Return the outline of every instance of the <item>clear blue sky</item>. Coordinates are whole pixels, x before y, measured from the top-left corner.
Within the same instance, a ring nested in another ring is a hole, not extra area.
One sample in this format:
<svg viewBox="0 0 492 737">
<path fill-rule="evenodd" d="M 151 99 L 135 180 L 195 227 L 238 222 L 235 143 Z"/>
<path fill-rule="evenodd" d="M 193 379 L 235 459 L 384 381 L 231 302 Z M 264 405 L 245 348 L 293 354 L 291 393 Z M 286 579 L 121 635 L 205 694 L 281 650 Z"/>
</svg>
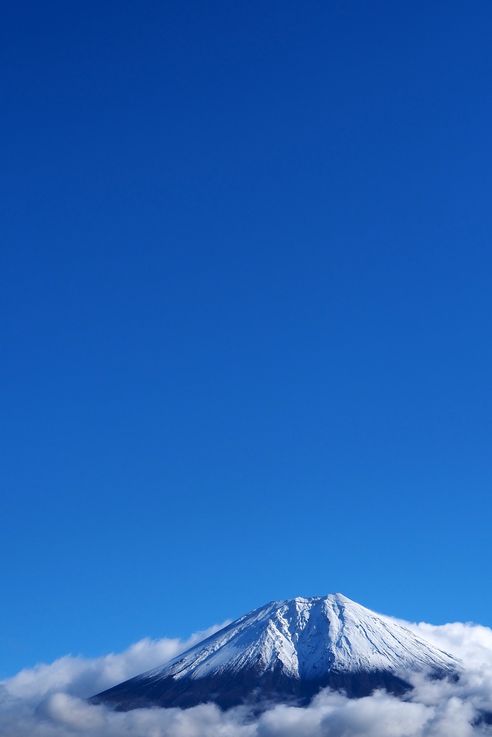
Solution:
<svg viewBox="0 0 492 737">
<path fill-rule="evenodd" d="M 105 2 L 49 2 L 5 5 L 2 18 L 1 321 L 1 674 L 73 651 L 90 655 L 118 649 L 143 636 L 183 635 L 276 598 L 340 591 L 376 609 L 404 617 L 432 620 L 470 619 L 492 624 L 490 573 L 492 382 L 492 207 L 491 2 Z"/>
</svg>

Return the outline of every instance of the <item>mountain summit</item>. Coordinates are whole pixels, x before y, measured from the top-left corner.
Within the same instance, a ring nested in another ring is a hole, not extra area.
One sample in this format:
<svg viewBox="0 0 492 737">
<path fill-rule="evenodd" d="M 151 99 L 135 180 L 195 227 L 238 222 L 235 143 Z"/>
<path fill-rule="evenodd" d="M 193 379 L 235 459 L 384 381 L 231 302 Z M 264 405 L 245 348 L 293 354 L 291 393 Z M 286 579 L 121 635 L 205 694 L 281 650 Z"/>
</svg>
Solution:
<svg viewBox="0 0 492 737">
<path fill-rule="evenodd" d="M 407 679 L 410 673 L 425 673 L 432 677 L 439 678 L 456 675 L 460 668 L 459 662 L 391 619 L 375 613 L 340 594 L 330 594 L 324 597 L 302 598 L 272 602 L 238 619 L 164 665 L 129 680 L 93 697 L 94 703 L 105 703 L 121 710 L 146 706 L 187 707 L 211 700 L 224 708 L 244 703 L 279 702 L 307 703 L 321 688 L 328 687 L 344 690 L 349 696 L 357 697 L 369 694 L 377 688 L 385 688 L 394 693 L 402 693 L 410 687 Z"/>
</svg>

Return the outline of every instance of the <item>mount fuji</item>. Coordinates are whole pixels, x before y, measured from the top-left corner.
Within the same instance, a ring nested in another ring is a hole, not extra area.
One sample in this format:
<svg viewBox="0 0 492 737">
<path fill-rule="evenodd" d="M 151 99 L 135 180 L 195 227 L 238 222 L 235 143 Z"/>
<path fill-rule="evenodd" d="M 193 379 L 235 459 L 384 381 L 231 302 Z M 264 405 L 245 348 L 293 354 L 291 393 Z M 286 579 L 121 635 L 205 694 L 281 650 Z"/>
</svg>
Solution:
<svg viewBox="0 0 492 737">
<path fill-rule="evenodd" d="M 349 697 L 362 697 L 381 687 L 395 694 L 402 694 L 411 688 L 409 678 L 412 673 L 423 673 L 432 678 L 456 678 L 461 668 L 459 661 L 419 637 L 392 619 L 375 613 L 340 594 L 330 594 L 324 597 L 302 598 L 272 602 L 240 618 L 162 666 L 137 676 L 93 697 L 92 703 L 104 703 L 118 710 L 152 706 L 187 708 L 204 702 L 214 702 L 223 708 L 244 704 L 293 703 L 300 705 L 307 704 L 320 689 L 328 687 L 344 691 Z"/>
</svg>

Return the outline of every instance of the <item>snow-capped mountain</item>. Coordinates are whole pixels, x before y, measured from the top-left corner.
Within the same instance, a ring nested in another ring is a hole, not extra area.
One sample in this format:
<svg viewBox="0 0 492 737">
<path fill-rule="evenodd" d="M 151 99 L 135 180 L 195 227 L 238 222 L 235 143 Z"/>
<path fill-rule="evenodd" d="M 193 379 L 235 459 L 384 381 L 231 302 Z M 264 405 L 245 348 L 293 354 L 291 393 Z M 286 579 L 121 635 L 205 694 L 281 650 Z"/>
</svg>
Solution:
<svg viewBox="0 0 492 737">
<path fill-rule="evenodd" d="M 384 688 L 400 694 L 409 688 L 407 678 L 410 673 L 424 672 L 432 677 L 454 676 L 460 669 L 459 662 L 391 619 L 373 612 L 340 594 L 331 594 L 324 597 L 302 598 L 272 602 L 240 618 L 163 666 L 140 675 L 94 697 L 93 701 L 107 703 L 123 710 L 151 705 L 187 707 L 212 700 L 224 708 L 246 702 L 279 701 L 307 702 L 323 687 L 342 689 L 352 696 L 366 695 L 376 688 Z"/>
</svg>

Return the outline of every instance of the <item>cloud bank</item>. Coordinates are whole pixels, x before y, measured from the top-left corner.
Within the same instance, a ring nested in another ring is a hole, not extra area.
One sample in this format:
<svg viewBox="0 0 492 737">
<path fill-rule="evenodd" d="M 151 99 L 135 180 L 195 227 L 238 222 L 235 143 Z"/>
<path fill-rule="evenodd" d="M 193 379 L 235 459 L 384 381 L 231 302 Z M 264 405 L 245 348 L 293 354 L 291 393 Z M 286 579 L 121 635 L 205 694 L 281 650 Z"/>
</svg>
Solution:
<svg viewBox="0 0 492 737">
<path fill-rule="evenodd" d="M 324 691 L 307 708 L 277 706 L 255 718 L 242 707 L 223 713 L 211 703 L 190 709 L 141 709 L 126 713 L 116 713 L 101 705 L 88 705 L 85 698 L 147 669 L 160 665 L 218 628 L 195 634 L 187 641 L 172 639 L 142 640 L 121 654 L 111 654 L 95 659 L 66 656 L 50 664 L 38 665 L 0 683 L 0 737 L 483 737 L 492 735 L 492 725 L 488 725 L 479 717 L 486 712 L 492 713 L 492 629 L 477 625 L 458 623 L 436 626 L 423 623 L 411 624 L 404 622 L 406 626 L 443 649 L 462 659 L 466 672 L 457 683 L 429 681 L 423 678 L 414 678 L 414 689 L 405 701 L 381 691 L 359 700 L 349 700 L 342 694 Z"/>
</svg>

